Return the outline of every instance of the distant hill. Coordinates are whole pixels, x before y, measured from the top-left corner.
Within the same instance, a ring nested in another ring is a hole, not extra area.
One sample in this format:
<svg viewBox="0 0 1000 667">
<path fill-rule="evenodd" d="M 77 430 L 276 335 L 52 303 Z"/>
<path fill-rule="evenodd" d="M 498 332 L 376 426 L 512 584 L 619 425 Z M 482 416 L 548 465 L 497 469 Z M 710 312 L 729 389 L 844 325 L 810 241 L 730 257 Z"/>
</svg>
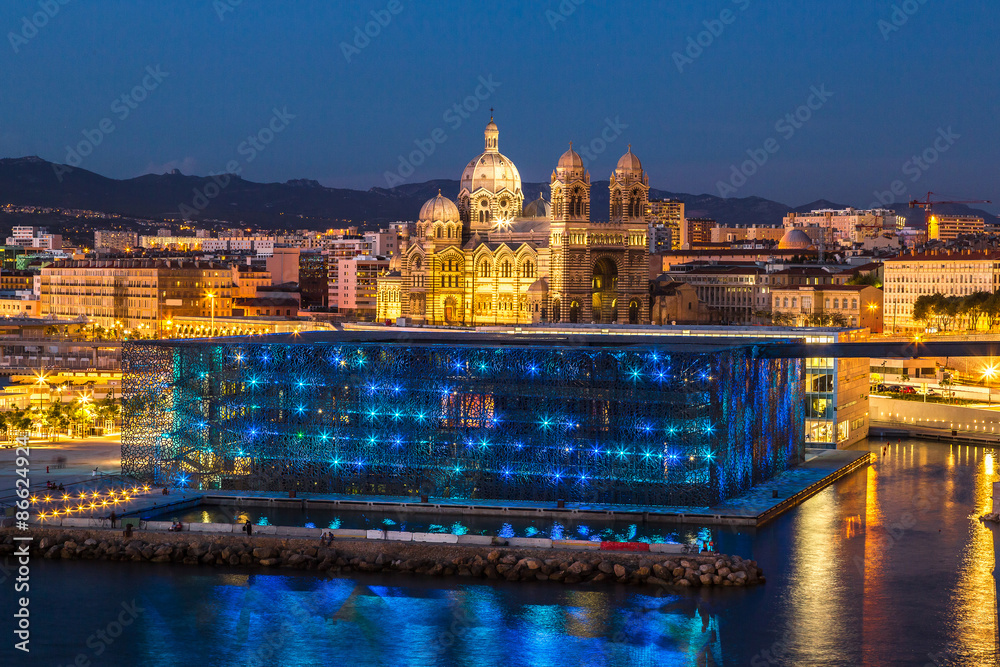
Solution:
<svg viewBox="0 0 1000 667">
<path fill-rule="evenodd" d="M 269 229 L 324 228 L 340 226 L 348 222 L 369 228 L 392 221 L 414 219 L 423 203 L 440 191 L 454 199 L 460 187 L 457 180 L 438 180 L 402 185 L 391 189 L 374 187 L 366 191 L 325 187 L 311 179 L 296 179 L 283 183 L 255 183 L 235 176 L 215 177 L 187 176 L 176 170 L 166 174 L 152 174 L 117 181 L 83 169 L 56 165 L 37 157 L 0 159 L 0 204 L 31 205 L 92 210 L 150 219 L 218 219 Z M 711 217 L 723 224 L 779 225 L 788 211 L 807 211 L 816 208 L 843 208 L 847 206 L 823 200 L 797 207 L 757 197 L 724 199 L 707 194 L 694 195 L 653 189 L 649 195 L 654 198 L 676 198 L 685 202 L 688 217 Z M 608 180 L 592 182 L 592 215 L 595 220 L 607 219 L 609 208 Z M 523 183 L 526 201 L 534 200 L 540 192 L 549 197 L 549 183 Z M 991 214 L 961 206 L 942 207 L 939 212 L 983 215 L 987 222 L 1000 223 Z M 914 211 L 910 221 L 922 221 L 922 211 Z M 895 208 L 909 212 L 905 204 Z"/>
</svg>

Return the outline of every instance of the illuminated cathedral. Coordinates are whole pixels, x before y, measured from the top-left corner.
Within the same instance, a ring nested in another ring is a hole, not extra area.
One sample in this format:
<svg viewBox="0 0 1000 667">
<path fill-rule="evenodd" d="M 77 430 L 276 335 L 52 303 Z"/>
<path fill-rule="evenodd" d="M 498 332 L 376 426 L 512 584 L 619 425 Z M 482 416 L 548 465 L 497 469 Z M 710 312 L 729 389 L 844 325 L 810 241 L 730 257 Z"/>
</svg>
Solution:
<svg viewBox="0 0 1000 667">
<path fill-rule="evenodd" d="M 465 326 L 510 325 L 548 322 L 645 324 L 649 322 L 648 179 L 638 158 L 629 150 L 618 162 L 610 180 L 610 222 L 591 221 L 591 180 L 580 155 L 571 148 L 561 156 L 550 178 L 551 202 L 541 196 L 526 204 L 520 176 L 516 165 L 499 151 L 498 128 L 492 117 L 485 131 L 485 150 L 467 164 L 462 174 L 457 202 L 439 194 L 422 205 L 413 235 L 405 240 L 393 272 L 378 279 L 378 319 L 390 321 L 400 316 L 413 323 Z"/>
</svg>

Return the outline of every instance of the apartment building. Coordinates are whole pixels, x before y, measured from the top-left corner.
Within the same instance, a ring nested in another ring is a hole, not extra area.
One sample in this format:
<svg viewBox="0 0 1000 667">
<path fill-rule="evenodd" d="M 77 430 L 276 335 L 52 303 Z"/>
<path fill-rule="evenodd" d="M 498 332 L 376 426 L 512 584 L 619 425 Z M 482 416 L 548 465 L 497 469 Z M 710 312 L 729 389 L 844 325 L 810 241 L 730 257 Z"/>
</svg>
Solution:
<svg viewBox="0 0 1000 667">
<path fill-rule="evenodd" d="M 945 215 L 934 214 L 928 219 L 927 230 L 928 239 L 945 241 L 957 239 L 960 234 L 982 234 L 985 230 L 984 218 L 973 216 Z"/>
<path fill-rule="evenodd" d="M 137 330 L 159 330 L 163 323 L 177 317 L 225 317 L 231 315 L 233 284 L 231 268 L 214 263 L 190 261 L 144 259 L 140 260 L 71 260 L 57 262 L 41 270 L 41 306 L 43 315 L 61 319 L 86 318 L 103 327 Z"/>
<path fill-rule="evenodd" d="M 62 236 L 57 234 L 49 234 L 46 227 L 26 226 L 14 226 L 12 230 L 12 236 L 6 238 L 6 245 L 46 250 L 60 250 L 62 247 Z"/>
<path fill-rule="evenodd" d="M 772 316 L 783 316 L 787 323 L 796 326 L 844 326 L 852 328 L 867 328 L 872 333 L 881 333 L 883 326 L 883 291 L 877 288 L 865 285 L 828 285 L 796 285 L 771 288 Z"/>
<path fill-rule="evenodd" d="M 846 209 L 822 209 L 804 213 L 790 213 L 783 218 L 784 229 L 800 228 L 808 234 L 814 241 L 835 244 L 842 242 L 849 243 L 860 242 L 867 238 L 877 237 L 885 231 L 896 231 L 898 216 L 894 211 L 883 209 L 860 210 L 848 208 Z"/>
<path fill-rule="evenodd" d="M 109 251 L 113 250 L 122 251 L 129 251 L 135 248 L 139 247 L 139 237 L 136 232 L 132 232 L 120 230 L 99 230 L 94 232 L 94 249 L 100 251 Z"/>
<path fill-rule="evenodd" d="M 994 250 L 979 251 L 967 250 L 951 252 L 942 250 L 932 250 L 922 253 L 912 253 L 885 260 L 884 265 L 884 282 L 885 302 L 884 319 L 886 330 L 890 332 L 904 332 L 908 330 L 924 330 L 926 323 L 913 320 L 913 306 L 919 296 L 940 293 L 946 296 L 965 296 L 979 291 L 994 292 L 1000 289 L 1000 251 Z"/>
<path fill-rule="evenodd" d="M 339 260 L 339 283 L 340 289 L 339 312 L 350 312 L 357 320 L 375 320 L 378 309 L 378 277 L 389 270 L 390 262 L 387 258 L 368 256 L 351 257 Z"/>
</svg>

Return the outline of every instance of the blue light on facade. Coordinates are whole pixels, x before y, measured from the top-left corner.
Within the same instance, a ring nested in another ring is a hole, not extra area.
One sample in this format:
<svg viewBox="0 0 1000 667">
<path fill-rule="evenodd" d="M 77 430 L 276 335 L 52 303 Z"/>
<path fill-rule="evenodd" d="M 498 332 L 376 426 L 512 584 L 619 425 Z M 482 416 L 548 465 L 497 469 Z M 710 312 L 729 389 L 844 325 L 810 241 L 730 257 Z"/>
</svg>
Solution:
<svg viewBox="0 0 1000 667">
<path fill-rule="evenodd" d="M 750 346 L 689 347 L 656 339 L 647 344 L 570 345 L 467 337 L 461 346 L 442 342 L 341 340 L 334 334 L 175 341 L 128 341 L 123 350 L 124 392 L 123 473 L 156 483 L 184 474 L 198 487 L 279 492 L 296 489 L 334 493 L 550 502 L 561 498 L 569 502 L 706 507 L 741 493 L 803 459 L 802 361 L 761 359 Z"/>
</svg>

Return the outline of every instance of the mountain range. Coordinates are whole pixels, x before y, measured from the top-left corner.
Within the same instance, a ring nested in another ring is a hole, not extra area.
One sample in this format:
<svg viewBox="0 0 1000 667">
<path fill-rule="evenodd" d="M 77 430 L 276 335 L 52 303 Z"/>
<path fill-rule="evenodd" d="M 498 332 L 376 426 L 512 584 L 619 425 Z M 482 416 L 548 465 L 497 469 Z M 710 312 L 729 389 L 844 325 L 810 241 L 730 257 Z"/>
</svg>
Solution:
<svg viewBox="0 0 1000 667">
<path fill-rule="evenodd" d="M 0 205 L 7 204 L 92 210 L 134 218 L 160 220 L 220 220 L 267 229 L 327 228 L 344 226 L 348 222 L 368 229 L 396 220 L 414 220 L 423 203 L 440 191 L 452 199 L 458 195 L 458 180 L 434 180 L 388 188 L 373 187 L 367 191 L 324 187 L 315 180 L 298 179 L 280 183 L 257 183 L 230 175 L 210 177 L 185 175 L 176 170 L 163 174 L 149 174 L 129 179 L 112 179 L 81 168 L 73 168 L 32 157 L 0 159 Z M 724 199 L 708 194 L 685 194 L 651 188 L 650 199 L 676 198 L 686 203 L 686 217 L 710 217 L 725 225 L 780 225 L 788 211 L 803 212 L 821 208 L 843 209 L 849 205 L 820 200 L 796 207 L 758 197 Z M 593 181 L 591 190 L 593 219 L 600 220 L 609 209 L 608 181 Z M 987 212 L 959 205 L 937 207 L 937 213 L 980 215 L 990 224 L 999 224 L 1000 220 Z M 526 202 L 549 193 L 549 183 L 522 183 Z M 911 226 L 923 225 L 923 212 L 909 210 L 905 203 L 892 208 L 907 216 Z"/>
</svg>

